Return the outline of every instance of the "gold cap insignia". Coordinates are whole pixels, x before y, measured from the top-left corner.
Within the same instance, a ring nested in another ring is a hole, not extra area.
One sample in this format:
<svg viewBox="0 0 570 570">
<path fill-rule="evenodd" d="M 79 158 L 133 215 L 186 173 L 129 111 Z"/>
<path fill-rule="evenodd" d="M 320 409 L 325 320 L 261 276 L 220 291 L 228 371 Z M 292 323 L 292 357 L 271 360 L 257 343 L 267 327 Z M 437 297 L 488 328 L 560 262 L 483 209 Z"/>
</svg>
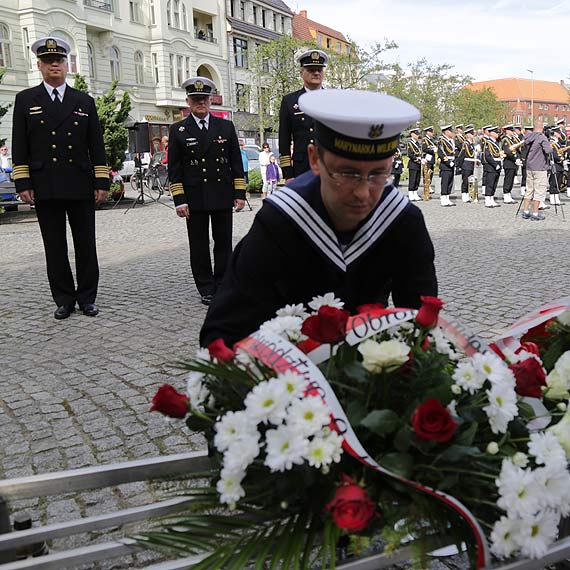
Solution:
<svg viewBox="0 0 570 570">
<path fill-rule="evenodd" d="M 45 43 L 45 46 L 48 51 L 53 51 L 53 52 L 57 51 L 57 44 L 56 40 L 49 38 L 51 39 L 47 39 Z"/>
<path fill-rule="evenodd" d="M 199 81 L 196 81 L 194 85 L 195 85 L 195 89 L 199 91 L 202 91 L 204 87 L 204 83 L 202 81 L 198 80 Z"/>
<path fill-rule="evenodd" d="M 368 134 L 369 138 L 376 139 L 381 137 L 383 132 L 384 125 L 382 124 L 380 125 L 372 125 L 370 129 Z"/>
<path fill-rule="evenodd" d="M 311 54 L 311 59 L 314 61 L 318 61 L 320 58 L 320 56 L 318 52 L 314 51 Z"/>
</svg>

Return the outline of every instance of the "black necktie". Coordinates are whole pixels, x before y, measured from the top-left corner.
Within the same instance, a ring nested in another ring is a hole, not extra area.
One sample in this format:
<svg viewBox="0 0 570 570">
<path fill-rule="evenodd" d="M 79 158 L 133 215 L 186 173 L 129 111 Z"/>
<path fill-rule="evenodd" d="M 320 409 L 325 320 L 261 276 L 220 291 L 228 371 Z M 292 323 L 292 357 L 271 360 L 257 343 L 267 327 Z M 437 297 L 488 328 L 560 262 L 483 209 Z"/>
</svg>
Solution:
<svg viewBox="0 0 570 570">
<path fill-rule="evenodd" d="M 201 137 L 200 137 L 202 141 L 205 141 L 207 136 L 207 127 L 206 120 L 204 119 L 200 119 L 199 121 L 201 132 Z"/>
<path fill-rule="evenodd" d="M 59 107 L 61 103 L 61 100 L 60 100 L 58 91 L 55 87 L 53 90 L 53 94 L 54 100 L 53 98 L 54 105 L 58 106 Z"/>
</svg>

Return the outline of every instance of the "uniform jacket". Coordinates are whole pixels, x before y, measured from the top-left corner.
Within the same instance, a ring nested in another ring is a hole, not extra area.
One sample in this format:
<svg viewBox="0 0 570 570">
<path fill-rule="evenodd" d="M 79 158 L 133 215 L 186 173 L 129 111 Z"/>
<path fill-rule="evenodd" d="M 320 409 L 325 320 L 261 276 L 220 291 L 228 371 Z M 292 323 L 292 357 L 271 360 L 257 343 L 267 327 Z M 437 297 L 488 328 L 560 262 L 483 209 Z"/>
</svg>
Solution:
<svg viewBox="0 0 570 570">
<path fill-rule="evenodd" d="M 279 144 L 280 164 L 285 179 L 295 177 L 309 170 L 309 166 L 307 150 L 308 145 L 314 143 L 314 120 L 299 109 L 298 101 L 300 96 L 306 92 L 305 87 L 297 91 L 287 94 L 282 98 L 279 117 Z M 291 142 L 293 142 L 293 153 L 291 157 Z"/>
<path fill-rule="evenodd" d="M 235 199 L 245 199 L 246 188 L 242 157 L 235 128 L 232 122 L 210 114 L 207 132 L 203 133 L 192 115 L 172 125 L 169 136 L 169 160 L 168 164 L 170 187 L 175 205 L 188 204 L 190 211 L 205 211 L 231 209 Z"/>
<path fill-rule="evenodd" d="M 462 171 L 469 172 L 473 173 L 475 165 L 475 149 L 474 144 L 467 139 L 465 139 L 462 145 L 457 158 L 457 162 Z"/>
<path fill-rule="evenodd" d="M 436 143 L 432 138 L 425 134 L 421 147 L 423 156 L 426 161 L 426 163 L 431 170 L 433 170 L 435 164 L 436 158 L 437 147 Z M 429 155 L 431 158 L 427 161 L 426 155 Z"/>
<path fill-rule="evenodd" d="M 14 178 L 17 191 L 34 190 L 36 199 L 88 199 L 93 197 L 94 189 L 108 190 L 110 182 L 102 133 L 93 97 L 66 85 L 64 98 L 61 104 L 54 103 L 43 84 L 23 91 L 16 96 L 13 117 L 12 151 L 14 168 Z"/>
<path fill-rule="evenodd" d="M 561 139 L 552 138 L 550 142 L 553 149 L 552 157 L 555 165 L 556 172 L 563 172 L 564 168 L 563 163 L 563 153 L 560 153 L 560 149 L 563 148 L 563 143 Z"/>
<path fill-rule="evenodd" d="M 503 162 L 503 168 L 506 170 L 514 170 L 518 168 L 516 161 L 519 156 L 519 149 L 510 150 L 510 146 L 519 143 L 518 138 L 514 136 L 510 137 L 506 135 L 501 142 L 501 147 L 503 152 L 505 156 Z"/>
<path fill-rule="evenodd" d="M 394 157 L 391 172 L 392 175 L 397 174 L 401 174 L 403 171 L 403 162 L 401 153 L 399 149 L 397 149 L 395 155 L 394 153 Z"/>
<path fill-rule="evenodd" d="M 442 136 L 438 144 L 438 157 L 440 160 L 440 171 L 453 170 L 453 167 L 455 159 L 455 145 L 453 140 L 446 137 Z"/>
<path fill-rule="evenodd" d="M 498 142 L 497 142 L 491 138 L 488 138 L 485 143 L 484 152 L 484 170 L 488 172 L 499 172 L 502 164 L 501 154 L 501 150 Z"/>
<path fill-rule="evenodd" d="M 421 304 L 420 295 L 438 295 L 434 264 L 434 251 L 421 211 L 393 186 L 387 186 L 378 206 L 368 218 L 360 224 L 360 231 L 349 235 L 334 233 L 320 197 L 320 178 L 309 172 L 298 178 L 286 188 L 266 199 L 250 230 L 234 251 L 223 281 L 208 312 L 201 334 L 200 342 L 203 347 L 221 336 L 229 345 L 258 329 L 265 320 L 275 317 L 275 311 L 287 304 L 309 302 L 315 295 L 333 292 L 345 302 L 345 308 L 354 311 L 358 305 L 371 302 L 387 302 L 390 293 L 396 307 L 417 307 Z M 303 215 L 294 222 L 298 208 L 303 209 Z M 392 214 L 394 219 L 387 223 L 384 217 Z M 271 284 L 260 288 L 259 283 Z"/>
<path fill-rule="evenodd" d="M 408 170 L 421 170 L 421 162 L 422 156 L 421 149 L 419 141 L 415 141 L 412 139 L 410 139 L 407 144 L 407 154 L 409 159 L 408 164 Z"/>
</svg>

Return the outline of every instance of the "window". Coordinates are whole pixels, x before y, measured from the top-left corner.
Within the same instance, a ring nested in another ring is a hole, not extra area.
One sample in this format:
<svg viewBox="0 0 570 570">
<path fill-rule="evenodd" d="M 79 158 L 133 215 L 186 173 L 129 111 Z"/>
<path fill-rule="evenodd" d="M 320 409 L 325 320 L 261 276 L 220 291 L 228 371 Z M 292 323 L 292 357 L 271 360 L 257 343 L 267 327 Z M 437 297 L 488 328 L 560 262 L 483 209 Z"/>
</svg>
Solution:
<svg viewBox="0 0 570 570">
<path fill-rule="evenodd" d="M 235 63 L 236 67 L 240 67 L 247 68 L 247 41 L 240 38 L 234 38 L 234 45 Z"/>
<path fill-rule="evenodd" d="M 239 12 L 239 16 L 241 20 L 245 20 L 245 1 L 241 0 L 239 5 L 240 9 Z"/>
<path fill-rule="evenodd" d="M 258 10 L 257 6 L 253 6 L 253 23 L 256 25 L 258 25 Z"/>
<path fill-rule="evenodd" d="M 8 26 L 2 23 L 0 25 L 0 67 L 4 67 L 8 68 L 12 67 L 12 58 L 11 49 L 10 32 Z"/>
<path fill-rule="evenodd" d="M 319 34 L 317 37 L 317 42 L 320 47 L 322 44 L 322 36 Z"/>
<path fill-rule="evenodd" d="M 185 5 L 183 2 L 182 7 L 182 28 L 184 31 L 188 31 L 188 29 L 187 10 Z"/>
<path fill-rule="evenodd" d="M 133 22 L 137 23 L 141 22 L 140 11 L 140 4 L 138 0 L 129 0 L 129 8 L 130 20 Z"/>
<path fill-rule="evenodd" d="M 265 28 L 267 24 L 266 19 L 266 10 L 262 9 L 262 22 L 261 26 Z"/>
<path fill-rule="evenodd" d="M 94 52 L 92 44 L 88 42 L 87 45 L 88 64 L 89 68 L 89 76 L 93 78 L 95 77 L 95 59 Z"/>
<path fill-rule="evenodd" d="M 156 25 L 156 21 L 155 8 L 154 0 L 149 0 L 149 12 L 151 25 Z"/>
<path fill-rule="evenodd" d="M 152 53 L 151 55 L 152 61 L 154 80 L 155 84 L 159 84 L 159 74 L 158 57 L 157 53 Z"/>
<path fill-rule="evenodd" d="M 30 48 L 31 46 L 29 38 L 29 31 L 27 27 L 22 27 L 22 37 L 23 41 L 24 53 L 27 65 L 29 70 L 33 69 L 32 64 L 33 59 L 32 57 L 32 53 Z"/>
<path fill-rule="evenodd" d="M 281 32 L 285 33 L 285 17 L 283 16 L 281 16 Z"/>
<path fill-rule="evenodd" d="M 71 51 L 68 55 L 68 64 L 69 72 L 74 74 L 78 72 L 77 59 L 76 53 L 74 47 L 75 43 L 73 39 L 70 35 L 63 31 L 57 30 L 53 30 L 48 34 L 64 39 L 71 47 Z"/>
<path fill-rule="evenodd" d="M 167 13 L 166 11 L 167 17 L 167 26 L 170 27 L 172 26 L 171 9 L 171 0 L 168 0 L 167 5 Z"/>
<path fill-rule="evenodd" d="M 230 13 L 231 17 L 234 17 L 234 0 L 230 0 Z"/>
<path fill-rule="evenodd" d="M 345 47 L 345 52 L 348 56 L 350 53 L 350 47 L 351 46 L 347 45 Z"/>
<path fill-rule="evenodd" d="M 342 53 L 342 45 L 340 41 L 338 41 L 337 44 L 337 51 L 339 54 Z"/>
<path fill-rule="evenodd" d="M 328 38 L 326 40 L 326 46 L 327 48 L 331 48 L 331 40 L 332 39 Z"/>
<path fill-rule="evenodd" d="M 248 89 L 246 85 L 238 83 L 236 83 L 236 107 L 238 111 L 249 112 L 249 102 Z"/>
<path fill-rule="evenodd" d="M 141 51 L 136 51 L 134 55 L 135 75 L 135 82 L 138 84 L 144 84 L 144 57 Z"/>
<path fill-rule="evenodd" d="M 114 46 L 109 48 L 109 55 L 111 75 L 111 80 L 120 80 L 120 54 L 118 49 Z"/>
<path fill-rule="evenodd" d="M 185 66 L 184 75 L 185 79 L 189 78 L 191 76 L 190 67 L 190 57 L 186 56 L 185 59 Z"/>
<path fill-rule="evenodd" d="M 169 64 L 170 78 L 170 82 L 173 87 L 175 86 L 175 57 L 173 54 L 169 54 Z"/>
<path fill-rule="evenodd" d="M 273 28 L 276 32 L 277 30 L 277 16 L 274 12 L 273 17 Z"/>
<path fill-rule="evenodd" d="M 545 109 L 543 110 L 549 110 L 549 106 L 548 104 L 544 104 L 543 108 Z"/>
<path fill-rule="evenodd" d="M 515 118 L 515 124 L 520 125 L 521 123 L 521 117 L 520 115 L 516 115 Z"/>
<path fill-rule="evenodd" d="M 180 55 L 179 54 L 176 58 L 176 76 L 177 84 L 175 84 L 179 87 L 181 86 L 184 80 L 183 73 L 183 69 L 184 57 Z"/>
<path fill-rule="evenodd" d="M 554 108 L 555 111 L 558 111 L 559 110 L 559 106 L 557 105 L 555 105 Z"/>
<path fill-rule="evenodd" d="M 180 29 L 180 0 L 174 0 L 173 17 L 173 27 Z"/>
</svg>

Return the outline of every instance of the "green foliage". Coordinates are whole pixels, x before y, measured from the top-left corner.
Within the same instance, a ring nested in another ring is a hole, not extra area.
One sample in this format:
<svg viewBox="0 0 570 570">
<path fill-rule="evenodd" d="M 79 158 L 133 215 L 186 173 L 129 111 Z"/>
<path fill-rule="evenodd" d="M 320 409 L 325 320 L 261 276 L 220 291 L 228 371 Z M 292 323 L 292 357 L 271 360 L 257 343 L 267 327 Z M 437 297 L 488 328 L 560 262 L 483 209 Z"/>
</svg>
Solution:
<svg viewBox="0 0 570 570">
<path fill-rule="evenodd" d="M 74 83 L 73 87 L 76 89 L 81 91 L 85 93 L 89 93 L 89 88 L 87 83 L 83 75 L 82 75 L 78 73 L 75 76 Z"/>
<path fill-rule="evenodd" d="M 247 191 L 254 193 L 260 193 L 262 189 L 263 182 L 260 170 L 256 169 L 257 170 L 252 170 L 248 172 L 248 178 Z"/>
<path fill-rule="evenodd" d="M 496 94 L 490 87 L 483 90 L 474 90 L 468 85 L 457 92 L 455 101 L 456 109 L 454 117 L 457 123 L 472 123 L 476 125 L 487 124 L 502 124 L 507 122 L 510 113 L 509 106 L 505 103 L 498 100 Z"/>
<path fill-rule="evenodd" d="M 128 117 L 128 114 L 131 109 L 131 102 L 129 94 L 125 91 L 119 101 L 117 100 L 117 87 L 118 81 L 114 80 L 111 84 L 110 88 L 104 95 L 97 97 L 96 102 L 97 110 L 103 134 L 109 169 L 120 170 L 124 159 L 124 154 L 128 146 L 128 132 L 124 124 Z"/>
<path fill-rule="evenodd" d="M 10 104 L 6 105 L 0 105 L 0 124 L 2 120 L 2 119 L 6 114 L 11 106 Z M 0 83 L 2 83 L 4 76 L 6 72 L 6 69 L 0 69 Z M 0 145 L 6 144 L 5 143 L 6 139 L 0 139 Z"/>
</svg>

